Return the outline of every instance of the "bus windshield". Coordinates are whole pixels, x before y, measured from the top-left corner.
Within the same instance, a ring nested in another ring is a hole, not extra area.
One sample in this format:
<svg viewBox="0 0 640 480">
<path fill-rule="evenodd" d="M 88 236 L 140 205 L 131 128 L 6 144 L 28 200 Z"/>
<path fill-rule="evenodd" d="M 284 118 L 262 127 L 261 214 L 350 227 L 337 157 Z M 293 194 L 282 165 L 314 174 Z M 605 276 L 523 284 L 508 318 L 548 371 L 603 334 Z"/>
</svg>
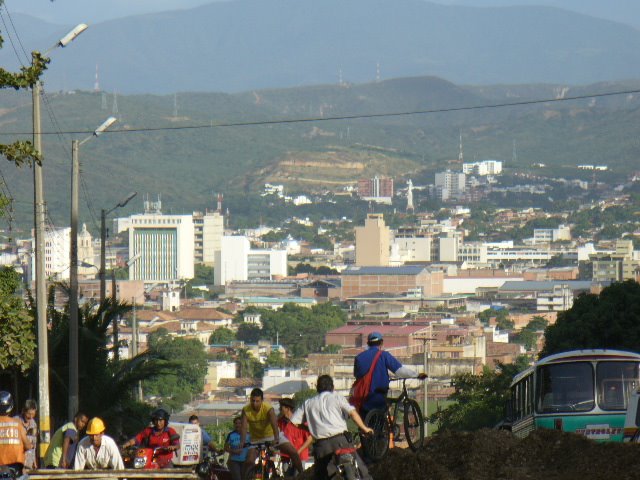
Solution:
<svg viewBox="0 0 640 480">
<path fill-rule="evenodd" d="M 546 365 L 539 367 L 537 377 L 537 412 L 542 413 L 571 412 L 584 412 L 592 410 L 595 406 L 594 391 L 594 373 L 591 363 L 585 362 L 566 363 Z"/>
<path fill-rule="evenodd" d="M 623 362 L 606 361 L 597 363 L 596 374 L 598 404 L 602 410 L 626 410 L 630 393 L 634 391 L 638 388 L 638 362 Z"/>
</svg>

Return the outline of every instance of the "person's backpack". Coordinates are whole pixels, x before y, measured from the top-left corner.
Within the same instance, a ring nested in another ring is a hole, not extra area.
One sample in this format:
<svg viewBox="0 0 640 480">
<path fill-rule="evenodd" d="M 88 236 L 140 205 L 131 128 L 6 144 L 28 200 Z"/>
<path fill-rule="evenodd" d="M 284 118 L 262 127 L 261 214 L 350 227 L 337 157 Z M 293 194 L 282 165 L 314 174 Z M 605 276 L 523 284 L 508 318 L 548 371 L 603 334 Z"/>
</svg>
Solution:
<svg viewBox="0 0 640 480">
<path fill-rule="evenodd" d="M 383 350 L 379 350 L 373 360 L 370 368 L 367 374 L 355 381 L 352 386 L 349 399 L 349 403 L 355 407 L 359 411 L 360 411 L 366 400 L 369 394 L 371 387 L 373 372 L 379 358 Z"/>
</svg>

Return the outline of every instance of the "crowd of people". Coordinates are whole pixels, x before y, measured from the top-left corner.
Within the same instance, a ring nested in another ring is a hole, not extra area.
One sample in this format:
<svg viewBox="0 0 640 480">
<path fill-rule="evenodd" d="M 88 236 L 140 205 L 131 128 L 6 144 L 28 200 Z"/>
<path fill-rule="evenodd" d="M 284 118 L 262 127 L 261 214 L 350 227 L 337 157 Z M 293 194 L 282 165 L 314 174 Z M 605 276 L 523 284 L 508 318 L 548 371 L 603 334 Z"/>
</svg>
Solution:
<svg viewBox="0 0 640 480">
<path fill-rule="evenodd" d="M 357 381 L 368 375 L 371 384 L 358 409 L 342 395 L 334 391 L 334 382 L 330 375 L 319 375 L 316 384 L 316 394 L 297 407 L 291 398 L 280 398 L 278 416 L 271 404 L 264 399 L 264 392 L 258 388 L 251 390 L 248 402 L 233 421 L 233 430 L 225 437 L 224 450 L 228 455 L 227 466 L 233 480 L 254 479 L 258 449 L 268 444 L 276 446 L 282 457 L 291 467 L 288 473 L 293 477 L 302 472 L 313 447 L 314 475 L 317 480 L 330 478 L 333 466 L 331 460 L 336 451 L 354 446 L 348 433 L 347 420 L 351 419 L 364 435 L 373 432 L 363 421 L 368 411 L 374 408 L 385 408 L 390 379 L 389 371 L 401 377 L 426 377 L 404 366 L 388 352 L 382 350 L 383 339 L 381 334 L 374 332 L 368 336 L 368 348 L 354 359 L 354 374 Z M 107 426 L 100 417 L 89 418 L 84 412 L 78 412 L 73 419 L 54 432 L 44 458 L 43 467 L 81 470 L 90 469 L 125 469 L 120 450 L 129 447 L 162 448 L 156 460 L 161 468 L 171 466 L 175 451 L 180 448 L 180 436 L 169 424 L 170 415 L 160 407 L 151 413 L 151 424 L 119 447 L 114 439 L 105 434 Z M 30 470 L 38 468 L 36 449 L 38 427 L 36 422 L 37 406 L 34 400 L 27 400 L 19 415 L 10 417 L 15 405 L 9 392 L 0 391 L 0 465 L 21 473 L 23 468 Z M 355 459 L 364 480 L 370 479 L 365 462 L 355 452 Z M 206 431 L 202 429 L 202 446 L 215 449 L 215 445 Z M 193 414 L 189 419 L 190 423 L 199 424 L 199 418 Z"/>
</svg>

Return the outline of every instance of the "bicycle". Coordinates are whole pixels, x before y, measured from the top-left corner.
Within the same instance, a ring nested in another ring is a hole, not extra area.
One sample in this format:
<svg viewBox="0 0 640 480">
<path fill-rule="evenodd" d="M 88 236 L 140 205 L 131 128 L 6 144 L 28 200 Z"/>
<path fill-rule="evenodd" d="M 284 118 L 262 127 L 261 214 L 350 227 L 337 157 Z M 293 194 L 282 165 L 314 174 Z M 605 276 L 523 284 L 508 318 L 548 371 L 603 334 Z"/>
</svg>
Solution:
<svg viewBox="0 0 640 480">
<path fill-rule="evenodd" d="M 255 480 L 272 480 L 284 478 L 283 465 L 282 459 L 279 452 L 272 446 L 271 442 L 266 442 L 251 445 L 257 450 L 257 455 L 255 467 Z"/>
<path fill-rule="evenodd" d="M 353 437 L 359 437 L 361 443 L 362 441 L 363 435 L 358 432 L 345 432 L 345 434 L 352 446 L 337 449 L 333 454 L 332 461 L 335 473 L 329 476 L 335 480 L 361 480 L 363 476 L 357 461 L 357 450 L 358 446 Z"/>
<path fill-rule="evenodd" d="M 373 434 L 368 438 L 363 436 L 362 443 L 364 451 L 371 460 L 378 461 L 382 459 L 388 451 L 391 443 L 402 439 L 400 432 L 400 424 L 402 423 L 406 440 L 411 450 L 415 451 L 422 446 L 424 439 L 424 421 L 421 409 L 417 402 L 409 397 L 406 386 L 406 382 L 409 378 L 396 378 L 391 381 L 402 381 L 402 390 L 399 396 L 395 398 L 387 398 L 386 409 L 374 409 L 368 412 L 364 420 L 365 424 L 374 430 Z M 400 423 L 399 417 L 403 417 Z M 390 409 L 393 404 L 393 410 Z"/>
</svg>

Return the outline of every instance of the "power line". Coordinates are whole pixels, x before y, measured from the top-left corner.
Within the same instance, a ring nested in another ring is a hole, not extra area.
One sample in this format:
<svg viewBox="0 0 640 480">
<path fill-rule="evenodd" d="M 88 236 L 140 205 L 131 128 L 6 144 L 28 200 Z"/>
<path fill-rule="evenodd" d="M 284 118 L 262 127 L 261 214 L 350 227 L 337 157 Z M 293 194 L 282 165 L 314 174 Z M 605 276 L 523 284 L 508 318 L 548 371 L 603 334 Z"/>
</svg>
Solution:
<svg viewBox="0 0 640 480">
<path fill-rule="evenodd" d="M 560 98 L 553 98 L 528 100 L 457 107 L 450 107 L 422 110 L 345 115 L 326 117 L 314 117 L 291 119 L 284 119 L 256 121 L 200 124 L 196 125 L 116 129 L 110 129 L 104 134 L 133 133 L 140 133 L 162 131 L 193 130 L 198 129 L 210 129 L 226 127 L 238 127 L 303 123 L 335 121 L 420 115 L 491 109 L 518 106 L 563 102 L 614 96 L 636 94 L 640 93 L 640 89 L 578 95 Z M 61 132 L 42 132 L 42 135 L 77 134 L 92 134 L 93 130 L 74 130 Z M 28 135 L 32 132 L 0 132 L 0 135 Z"/>
</svg>

